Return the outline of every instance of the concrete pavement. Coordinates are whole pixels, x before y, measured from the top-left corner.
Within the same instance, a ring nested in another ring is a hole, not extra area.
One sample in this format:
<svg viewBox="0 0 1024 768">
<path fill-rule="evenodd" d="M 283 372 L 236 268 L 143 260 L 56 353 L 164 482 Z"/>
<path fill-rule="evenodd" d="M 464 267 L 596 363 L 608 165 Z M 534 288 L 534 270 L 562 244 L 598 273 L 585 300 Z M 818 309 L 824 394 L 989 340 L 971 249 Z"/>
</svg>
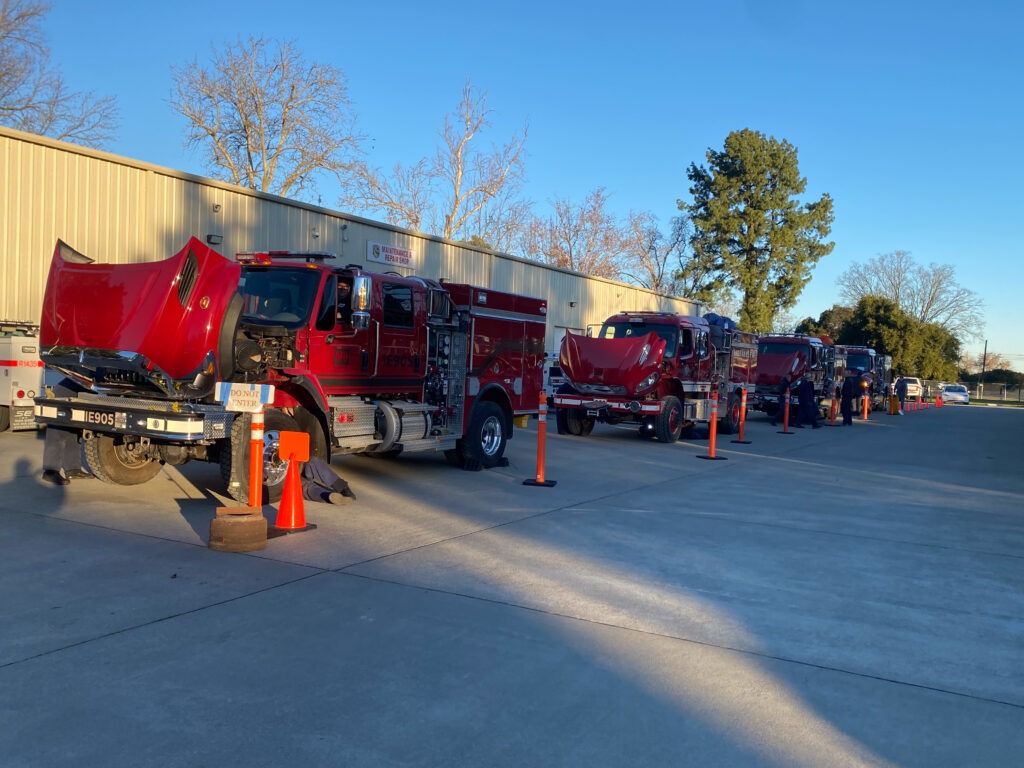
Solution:
<svg viewBox="0 0 1024 768">
<path fill-rule="evenodd" d="M 535 427 L 516 433 L 507 467 L 473 474 L 448 468 L 440 457 L 415 455 L 388 461 L 346 456 L 333 463 L 360 497 L 350 506 L 305 505 L 316 530 L 272 540 L 263 552 L 230 555 L 205 547 L 214 507 L 226 502 L 214 465 L 167 467 L 149 484 L 128 488 L 87 480 L 59 489 L 38 482 L 42 442 L 33 433 L 0 434 L 0 581 L 0 764 L 7 766 L 110 765 L 151 766 L 1005 766 L 1021 762 L 1024 744 L 1024 411 L 946 407 L 786 436 L 755 415 L 740 446 L 719 435 L 720 462 L 699 461 L 706 439 L 667 445 L 638 439 L 632 429 L 598 426 L 590 438 L 549 435 L 546 474 L 555 488 L 522 486 L 535 473 Z"/>
</svg>

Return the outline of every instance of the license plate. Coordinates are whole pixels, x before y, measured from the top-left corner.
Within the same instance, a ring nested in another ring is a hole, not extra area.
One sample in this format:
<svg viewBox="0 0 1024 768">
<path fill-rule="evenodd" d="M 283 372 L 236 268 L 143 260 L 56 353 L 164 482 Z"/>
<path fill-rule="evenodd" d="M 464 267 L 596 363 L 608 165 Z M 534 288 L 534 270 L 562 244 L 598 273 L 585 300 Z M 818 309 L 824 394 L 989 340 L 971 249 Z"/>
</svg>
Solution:
<svg viewBox="0 0 1024 768">
<path fill-rule="evenodd" d="M 123 429 L 126 425 L 127 421 L 126 414 L 122 412 L 100 411 L 86 410 L 80 411 L 76 409 L 73 412 L 73 419 L 91 426 Z"/>
</svg>

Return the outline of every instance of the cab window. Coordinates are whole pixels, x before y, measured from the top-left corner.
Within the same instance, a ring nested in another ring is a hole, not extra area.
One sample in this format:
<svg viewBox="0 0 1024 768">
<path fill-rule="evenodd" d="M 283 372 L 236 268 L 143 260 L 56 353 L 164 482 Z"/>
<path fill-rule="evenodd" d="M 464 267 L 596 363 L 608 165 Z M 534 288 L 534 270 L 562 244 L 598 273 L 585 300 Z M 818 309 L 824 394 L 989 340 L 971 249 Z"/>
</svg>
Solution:
<svg viewBox="0 0 1024 768">
<path fill-rule="evenodd" d="M 332 275 L 325 283 L 324 288 L 321 295 L 320 306 L 316 321 L 316 328 L 319 330 L 331 330 L 334 328 L 336 315 L 337 277 Z"/>
<path fill-rule="evenodd" d="M 391 283 L 383 283 L 382 288 L 382 317 L 384 326 L 412 328 L 414 324 L 413 303 L 412 291 L 410 287 Z"/>
</svg>

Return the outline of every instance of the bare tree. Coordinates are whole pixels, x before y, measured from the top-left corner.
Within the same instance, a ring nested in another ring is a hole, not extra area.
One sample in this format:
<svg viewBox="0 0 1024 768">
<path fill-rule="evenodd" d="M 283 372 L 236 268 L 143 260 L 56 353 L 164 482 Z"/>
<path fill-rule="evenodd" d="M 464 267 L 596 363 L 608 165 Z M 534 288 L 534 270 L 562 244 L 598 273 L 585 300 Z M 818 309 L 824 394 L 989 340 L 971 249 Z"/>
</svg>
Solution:
<svg viewBox="0 0 1024 768">
<path fill-rule="evenodd" d="M 467 81 L 458 107 L 454 113 L 445 117 L 439 145 L 432 159 L 424 158 L 410 166 L 396 164 L 389 176 L 361 161 L 356 166 L 339 204 L 382 216 L 392 224 L 431 232 L 447 239 L 483 242 L 498 250 L 511 243 L 516 229 L 522 226 L 530 205 L 516 199 L 522 183 L 526 128 L 503 146 L 477 151 L 479 136 L 490 126 L 485 94 L 476 94 Z"/>
<path fill-rule="evenodd" d="M 59 70 L 51 65 L 51 54 L 40 28 L 41 19 L 51 10 L 48 3 L 29 0 L 0 0 L 0 123 L 21 130 L 99 148 L 114 138 L 118 112 L 115 97 L 97 97 L 91 92 L 75 92 L 68 88 Z"/>
<path fill-rule="evenodd" d="M 650 212 L 630 212 L 623 230 L 623 240 L 624 256 L 623 277 L 641 286 L 665 295 L 680 295 L 683 289 L 683 283 L 679 278 L 690 233 L 689 221 L 684 215 L 672 218 L 670 234 L 665 236 L 658 226 L 657 218 Z"/>
<path fill-rule="evenodd" d="M 470 235 L 468 241 L 502 253 L 510 253 L 521 240 L 522 234 L 532 213 L 532 203 L 520 198 L 518 184 L 513 187 L 504 188 L 486 205 L 469 217 L 464 228 L 465 232 L 483 233 L 478 235 Z"/>
<path fill-rule="evenodd" d="M 399 163 L 394 164 L 390 177 L 377 170 L 371 171 L 364 161 L 354 163 L 352 175 L 347 183 L 347 190 L 339 201 L 339 205 L 381 216 L 390 224 L 418 231 L 423 231 L 423 219 L 433 200 L 433 192 L 430 186 L 431 179 L 427 170 L 427 160 L 421 160 L 409 168 Z"/>
<path fill-rule="evenodd" d="M 959 367 L 971 375 L 981 371 L 1012 370 L 1012 364 L 1010 360 L 999 353 L 995 352 L 986 352 L 973 354 L 965 353 L 960 356 L 959 363 Z"/>
<path fill-rule="evenodd" d="M 960 285 L 956 280 L 954 266 L 930 264 L 926 267 L 919 265 L 907 251 L 896 251 L 870 259 L 866 264 L 853 264 L 837 281 L 843 299 L 852 307 L 866 295 L 875 295 L 890 299 L 903 311 L 918 321 L 937 325 L 959 339 L 980 338 L 983 327 L 983 303 L 976 293 Z"/>
<path fill-rule="evenodd" d="M 727 291 L 721 291 L 714 302 L 707 304 L 707 311 L 712 312 L 725 317 L 734 318 L 738 317 L 742 306 L 742 302 L 739 297 L 732 293 Z M 784 326 L 792 326 L 792 316 L 788 313 L 781 313 L 778 320 Z"/>
<path fill-rule="evenodd" d="M 791 311 L 781 311 L 774 317 L 771 332 L 777 334 L 789 334 L 793 333 L 798 322 L 796 317 Z"/>
<path fill-rule="evenodd" d="M 527 257 L 560 267 L 591 275 L 617 279 L 621 278 L 624 247 L 622 233 L 614 217 L 605 210 L 608 198 L 604 188 L 598 188 L 589 194 L 583 204 L 576 206 L 567 200 L 559 199 L 552 202 L 553 214 L 547 219 L 533 218 L 522 239 L 522 247 Z"/>
<path fill-rule="evenodd" d="M 325 172 L 339 174 L 351 169 L 359 152 L 361 138 L 355 132 L 355 121 L 342 71 L 329 65 L 306 61 L 293 43 L 251 37 L 228 46 L 223 52 L 214 51 L 209 69 L 195 61 L 181 68 L 172 68 L 174 84 L 172 107 L 188 120 L 188 145 L 205 150 L 207 164 L 214 176 L 256 190 L 292 197 L 314 188 L 318 174 Z"/>
</svg>

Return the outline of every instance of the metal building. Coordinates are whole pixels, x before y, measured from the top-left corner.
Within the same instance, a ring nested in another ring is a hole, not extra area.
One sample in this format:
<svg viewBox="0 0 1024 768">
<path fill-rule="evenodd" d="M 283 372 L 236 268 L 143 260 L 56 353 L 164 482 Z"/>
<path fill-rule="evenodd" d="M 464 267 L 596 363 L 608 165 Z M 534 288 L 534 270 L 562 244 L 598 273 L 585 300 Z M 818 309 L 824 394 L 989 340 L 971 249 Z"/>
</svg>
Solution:
<svg viewBox="0 0 1024 768">
<path fill-rule="evenodd" d="M 163 259 L 179 251 L 191 235 L 197 236 L 228 257 L 243 251 L 284 249 L 334 252 L 342 262 L 361 264 L 368 269 L 472 283 L 548 299 L 547 351 L 555 354 L 566 329 L 581 331 L 619 310 L 659 310 L 698 315 L 700 304 L 618 282 L 592 277 L 504 254 L 468 246 L 320 207 L 6 128 L 0 129 L 0 319 L 38 322 L 50 259 L 58 238 L 100 263 L 125 263 Z"/>
</svg>

